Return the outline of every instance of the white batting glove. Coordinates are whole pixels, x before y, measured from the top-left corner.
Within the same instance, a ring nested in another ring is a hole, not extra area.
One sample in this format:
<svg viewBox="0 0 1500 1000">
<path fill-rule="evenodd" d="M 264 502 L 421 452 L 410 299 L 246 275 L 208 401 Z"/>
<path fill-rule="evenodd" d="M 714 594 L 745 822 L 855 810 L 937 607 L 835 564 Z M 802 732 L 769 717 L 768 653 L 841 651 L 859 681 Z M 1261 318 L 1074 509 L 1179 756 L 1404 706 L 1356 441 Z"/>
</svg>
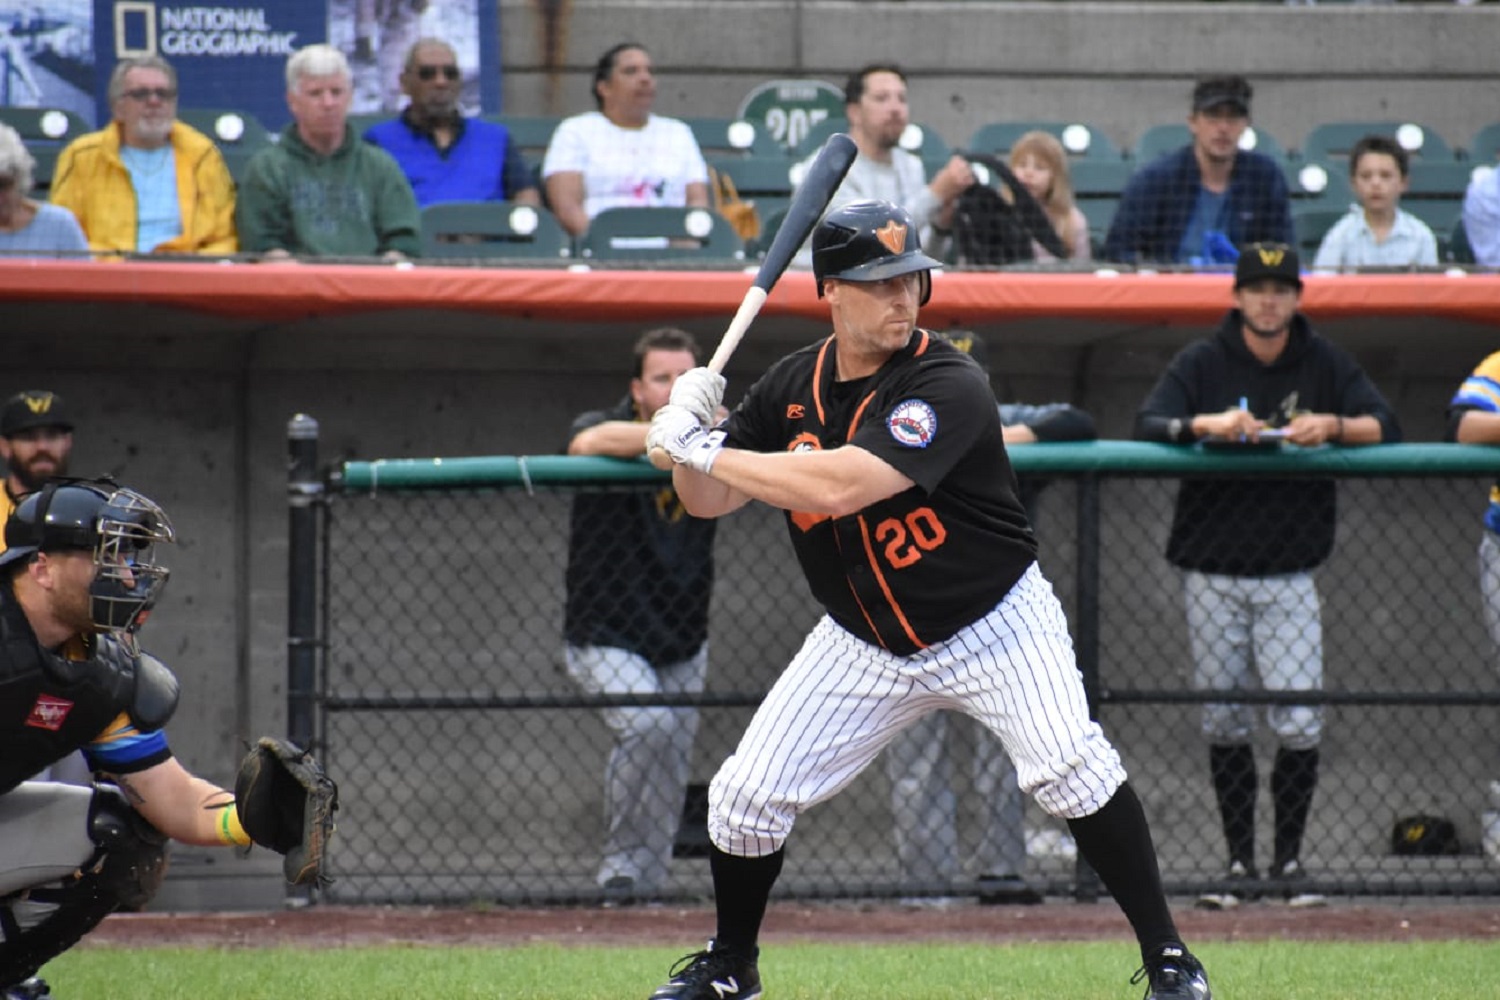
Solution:
<svg viewBox="0 0 1500 1000">
<path fill-rule="evenodd" d="M 701 426 L 708 427 L 716 423 L 717 412 L 720 408 L 726 385 L 725 377 L 705 367 L 698 367 L 689 370 L 678 377 L 674 383 L 669 398 L 671 404 L 685 407 L 697 418 Z"/>
<path fill-rule="evenodd" d="M 669 404 L 659 409 L 653 418 L 646 439 L 647 451 L 659 447 L 666 451 L 675 463 L 681 464 L 707 475 L 723 447 L 725 432 L 721 430 L 708 431 L 698 421 L 696 416 L 683 405 Z"/>
</svg>

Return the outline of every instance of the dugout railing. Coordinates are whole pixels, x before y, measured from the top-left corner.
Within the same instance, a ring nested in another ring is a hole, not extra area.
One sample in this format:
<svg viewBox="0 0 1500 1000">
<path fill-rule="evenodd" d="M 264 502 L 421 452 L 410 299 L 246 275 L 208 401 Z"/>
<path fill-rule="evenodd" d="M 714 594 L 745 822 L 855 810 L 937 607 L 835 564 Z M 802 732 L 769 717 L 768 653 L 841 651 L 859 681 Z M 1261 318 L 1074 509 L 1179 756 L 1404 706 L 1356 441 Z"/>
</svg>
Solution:
<svg viewBox="0 0 1500 1000">
<path fill-rule="evenodd" d="M 697 705 L 701 713 L 687 801 L 663 812 L 678 830 L 667 899 L 700 899 L 710 892 L 702 826 L 702 788 L 816 618 L 778 512 L 754 503 L 719 522 L 707 692 L 647 699 L 582 695 L 561 668 L 563 583 L 571 495 L 581 490 L 663 490 L 668 479 L 645 463 L 557 456 L 399 459 L 318 467 L 316 421 L 298 416 L 291 425 L 288 715 L 291 735 L 318 746 L 346 790 L 325 899 L 343 903 L 591 903 L 605 899 L 594 881 L 603 829 L 602 791 L 609 740 L 598 713 L 606 705 Z M 1500 862 L 1482 848 L 1500 770 L 1495 647 L 1486 630 L 1475 565 L 1482 517 L 1500 453 L 1479 446 L 1405 445 L 1245 453 L 1122 441 L 1017 447 L 1011 457 L 1023 484 L 1040 489 L 1033 507 L 1043 566 L 1065 604 L 1093 708 L 1124 757 L 1152 822 L 1168 892 L 1189 896 L 1221 885 L 1226 853 L 1198 720 L 1203 703 L 1224 698 L 1193 689 L 1181 580 L 1162 555 L 1181 477 L 1335 478 L 1338 484 L 1337 544 L 1316 577 L 1322 604 L 1325 687 L 1293 696 L 1246 689 L 1236 702 L 1318 704 L 1325 713 L 1321 774 L 1301 855 L 1317 889 L 1332 895 L 1500 895 Z M 968 788 L 975 726 L 952 726 L 951 779 L 958 797 L 959 874 L 938 881 L 903 878 L 893 847 L 890 785 L 881 762 L 798 821 L 777 893 L 802 898 L 969 896 L 982 822 Z M 1097 887 L 1072 854 L 1065 827 L 1027 803 L 1028 880 L 1050 894 L 1092 899 Z M 1394 825 L 1410 815 L 1451 820 L 1457 838 L 1433 854 L 1397 851 Z M 1261 721 L 1254 738 L 1259 768 L 1258 853 L 1268 863 L 1273 809 L 1266 785 L 1276 744 Z"/>
</svg>

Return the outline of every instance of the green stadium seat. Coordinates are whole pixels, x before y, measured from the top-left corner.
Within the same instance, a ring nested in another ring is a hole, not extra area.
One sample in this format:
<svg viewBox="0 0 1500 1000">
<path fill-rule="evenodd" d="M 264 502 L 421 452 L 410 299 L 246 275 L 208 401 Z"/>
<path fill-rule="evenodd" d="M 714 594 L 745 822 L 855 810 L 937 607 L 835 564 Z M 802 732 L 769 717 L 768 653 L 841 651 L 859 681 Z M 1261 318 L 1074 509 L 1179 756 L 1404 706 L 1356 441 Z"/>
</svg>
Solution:
<svg viewBox="0 0 1500 1000">
<path fill-rule="evenodd" d="M 1348 213 L 1348 209 L 1341 210 L 1312 206 L 1294 208 L 1293 220 L 1297 246 L 1304 267 L 1310 267 L 1315 259 L 1320 245 L 1329 230 Z"/>
<path fill-rule="evenodd" d="M 513 141 L 520 149 L 527 162 L 539 165 L 543 160 L 552 135 L 561 119 L 557 116 L 531 116 L 481 115 L 485 119 L 506 126 Z"/>
<path fill-rule="evenodd" d="M 1167 123 L 1148 128 L 1138 139 L 1132 151 L 1132 157 L 1137 167 L 1146 165 L 1168 152 L 1173 152 L 1192 142 L 1192 134 L 1186 123 Z M 1240 148 L 1269 156 L 1287 170 L 1294 159 L 1284 145 L 1268 132 L 1249 126 L 1242 135 L 1239 144 Z"/>
<path fill-rule="evenodd" d="M 688 117 L 682 119 L 691 129 L 704 157 L 720 159 L 775 156 L 785 160 L 785 154 L 780 145 L 768 131 L 745 119 L 705 117 Z"/>
<path fill-rule="evenodd" d="M 1469 242 L 1463 220 L 1460 216 L 1446 239 L 1446 249 L 1441 253 L 1441 257 L 1444 261 L 1462 265 L 1472 265 L 1476 263 L 1475 257 L 1471 246 Z"/>
<path fill-rule="evenodd" d="M 393 114 L 379 112 L 377 113 L 368 113 L 350 114 L 347 119 L 349 125 L 353 128 L 355 135 L 362 138 L 364 134 L 370 127 L 391 120 L 397 116 Z"/>
<path fill-rule="evenodd" d="M 933 130 L 914 122 L 909 123 L 899 142 L 900 147 L 919 156 L 930 168 L 933 163 L 945 163 L 953 154 L 946 140 Z M 795 159 L 802 159 L 815 153 L 832 133 L 847 132 L 849 126 L 846 117 L 827 118 L 812 127 L 804 138 L 790 152 Z"/>
<path fill-rule="evenodd" d="M 1469 159 L 1476 163 L 1494 165 L 1500 158 L 1500 121 L 1485 126 L 1477 130 L 1467 150 Z"/>
<path fill-rule="evenodd" d="M 421 213 L 422 252 L 424 259 L 475 259 L 498 258 L 548 260 L 571 257 L 571 238 L 547 209 L 506 202 L 441 202 L 426 206 Z"/>
<path fill-rule="evenodd" d="M 1395 139 L 1408 153 L 1411 161 L 1450 162 L 1455 159 L 1452 149 L 1439 133 L 1415 123 L 1395 121 L 1340 121 L 1323 123 L 1312 128 L 1302 143 L 1299 154 L 1306 161 L 1345 161 L 1355 143 L 1366 135 L 1384 135 Z"/>
<path fill-rule="evenodd" d="M 744 244 L 729 222 L 717 213 L 703 208 L 659 207 L 620 207 L 603 211 L 593 218 L 581 244 L 581 256 L 598 260 L 651 260 L 743 261 Z"/>
<path fill-rule="evenodd" d="M 277 139 L 255 115 L 247 111 L 231 108 L 195 107 L 178 109 L 177 115 L 179 120 L 203 133 L 215 142 L 224 158 L 231 175 L 237 182 L 241 179 L 250 158 L 261 149 L 274 143 Z"/>
<path fill-rule="evenodd" d="M 59 108 L 44 108 L 0 106 L 0 122 L 8 125 L 15 129 L 30 150 L 37 146 L 62 148 L 79 136 L 92 130 L 85 120 L 77 113 Z"/>
<path fill-rule="evenodd" d="M 707 164 L 728 176 L 741 196 L 747 198 L 789 198 L 794 190 L 791 173 L 796 162 L 781 154 L 771 156 L 733 157 L 710 157 Z"/>
<path fill-rule="evenodd" d="M 1294 164 L 1289 177 L 1290 194 L 1294 208 L 1319 209 L 1342 212 L 1346 211 L 1355 198 L 1344 164 L 1313 161 Z"/>
<path fill-rule="evenodd" d="M 1074 165 L 1080 161 L 1116 162 L 1123 159 L 1123 154 L 1113 141 L 1098 128 L 1078 122 L 1020 120 L 989 123 L 978 128 L 969 140 L 968 150 L 988 153 L 1004 158 L 1019 137 L 1030 131 L 1046 131 L 1059 138 Z"/>
</svg>

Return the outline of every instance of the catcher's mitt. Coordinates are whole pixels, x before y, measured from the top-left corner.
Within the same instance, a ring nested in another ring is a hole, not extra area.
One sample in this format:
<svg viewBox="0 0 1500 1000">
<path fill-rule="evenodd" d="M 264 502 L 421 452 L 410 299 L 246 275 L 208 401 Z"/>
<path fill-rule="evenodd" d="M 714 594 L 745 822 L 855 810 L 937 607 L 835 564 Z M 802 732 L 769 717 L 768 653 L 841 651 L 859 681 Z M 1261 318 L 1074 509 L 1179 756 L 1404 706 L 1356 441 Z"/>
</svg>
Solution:
<svg viewBox="0 0 1500 1000">
<path fill-rule="evenodd" d="M 338 796 L 337 785 L 309 753 L 292 743 L 273 737 L 262 737 L 248 752 L 240 766 L 235 783 L 235 804 L 242 827 L 254 842 L 284 855 L 284 877 L 292 885 L 328 882 L 323 872 L 325 848 L 333 830 Z"/>
</svg>

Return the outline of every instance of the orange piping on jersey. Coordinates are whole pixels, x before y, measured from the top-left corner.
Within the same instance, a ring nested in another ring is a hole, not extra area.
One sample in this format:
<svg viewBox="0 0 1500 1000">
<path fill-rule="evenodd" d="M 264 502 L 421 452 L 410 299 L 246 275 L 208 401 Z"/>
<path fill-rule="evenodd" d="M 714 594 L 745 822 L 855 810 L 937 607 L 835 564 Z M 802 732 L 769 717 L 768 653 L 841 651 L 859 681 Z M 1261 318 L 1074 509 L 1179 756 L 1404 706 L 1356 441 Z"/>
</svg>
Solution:
<svg viewBox="0 0 1500 1000">
<path fill-rule="evenodd" d="M 852 418 L 845 439 L 846 444 L 853 438 L 860 420 L 866 408 L 873 397 L 874 393 L 873 390 L 861 401 Z"/>
<path fill-rule="evenodd" d="M 852 582 L 846 573 L 846 582 L 854 599 L 872 634 L 883 649 L 889 650 L 889 646 L 884 640 L 878 628 L 869 614 Z M 836 548 L 842 549 L 836 533 L 833 537 Z"/>
<path fill-rule="evenodd" d="M 812 381 L 813 398 L 820 427 L 826 427 L 826 422 L 824 406 L 821 397 L 821 374 L 828 351 L 833 344 L 835 338 L 830 336 L 820 349 L 815 365 Z"/>
<path fill-rule="evenodd" d="M 913 356 L 921 356 L 927 349 L 930 345 L 931 339 L 927 331 L 918 328 L 917 332 L 921 334 L 921 338 Z"/>
<path fill-rule="evenodd" d="M 927 645 L 918 638 L 890 589 L 884 575 L 881 571 L 871 544 L 867 521 L 861 514 L 858 519 L 867 558 L 884 595 L 907 636 L 918 649 L 925 649 Z"/>
</svg>

